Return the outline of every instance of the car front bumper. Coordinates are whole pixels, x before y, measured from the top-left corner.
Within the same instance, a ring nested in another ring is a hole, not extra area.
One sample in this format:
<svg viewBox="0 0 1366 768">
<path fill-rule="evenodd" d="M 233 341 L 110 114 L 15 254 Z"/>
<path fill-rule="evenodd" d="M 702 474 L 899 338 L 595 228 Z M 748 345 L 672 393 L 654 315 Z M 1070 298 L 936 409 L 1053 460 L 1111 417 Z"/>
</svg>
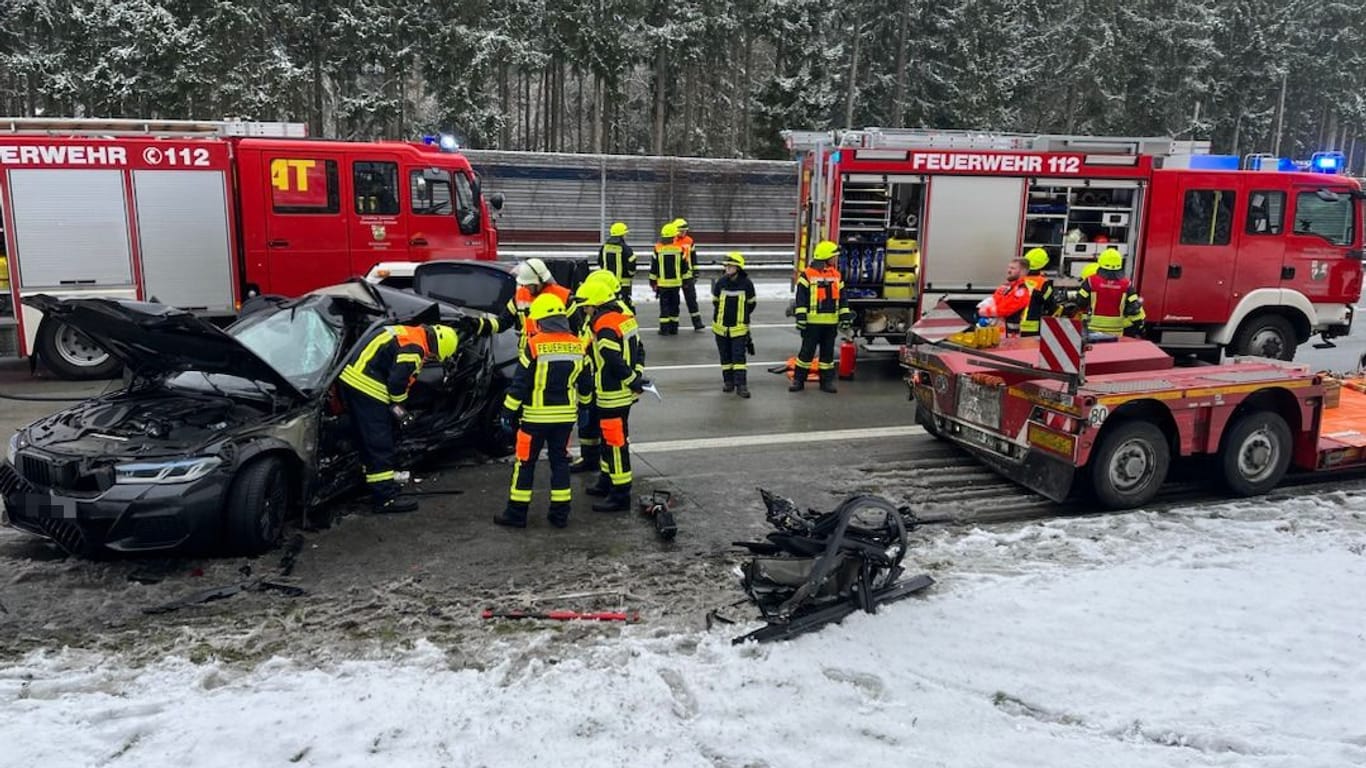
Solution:
<svg viewBox="0 0 1366 768">
<path fill-rule="evenodd" d="M 228 473 L 220 471 L 185 484 L 117 484 L 97 495 L 78 496 L 65 494 L 59 490 L 36 486 L 22 477 L 10 463 L 0 464 L 0 496 L 4 504 L 3 522 L 9 526 L 48 538 L 73 554 L 89 556 L 104 548 L 122 552 L 150 552 L 171 550 L 214 541 L 221 527 L 221 515 L 230 480 Z"/>
</svg>

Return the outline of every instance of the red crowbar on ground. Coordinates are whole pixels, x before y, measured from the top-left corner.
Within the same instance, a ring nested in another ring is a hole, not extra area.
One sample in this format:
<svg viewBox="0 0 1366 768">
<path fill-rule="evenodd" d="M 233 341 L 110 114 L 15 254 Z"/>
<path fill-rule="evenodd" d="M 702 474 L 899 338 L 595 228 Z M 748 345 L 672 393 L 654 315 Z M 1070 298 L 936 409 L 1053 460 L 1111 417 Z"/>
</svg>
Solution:
<svg viewBox="0 0 1366 768">
<path fill-rule="evenodd" d="M 613 621 L 629 623 L 636 623 L 640 621 L 640 616 L 638 612 L 583 612 L 567 610 L 534 611 L 485 609 L 482 613 L 482 618 L 486 620 L 495 619 L 535 619 L 564 621 L 575 620 L 598 621 Z"/>
</svg>

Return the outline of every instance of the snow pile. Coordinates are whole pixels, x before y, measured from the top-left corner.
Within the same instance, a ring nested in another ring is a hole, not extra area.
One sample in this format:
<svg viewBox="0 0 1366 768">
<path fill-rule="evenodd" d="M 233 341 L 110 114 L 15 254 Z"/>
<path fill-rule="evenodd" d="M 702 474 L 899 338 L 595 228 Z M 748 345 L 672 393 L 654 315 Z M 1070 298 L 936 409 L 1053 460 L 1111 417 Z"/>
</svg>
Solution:
<svg viewBox="0 0 1366 768">
<path fill-rule="evenodd" d="M 723 634 L 656 636 L 647 628 L 555 660 L 542 633 L 503 642 L 505 661 L 490 670 L 450 669 L 444 650 L 420 641 L 408 657 L 388 662 L 343 662 L 326 669 L 306 669 L 280 658 L 250 670 L 172 659 L 141 670 L 73 652 L 36 656 L 0 672 L 1 736 L 7 764 L 53 767 L 121 760 L 140 765 L 561 765 L 784 766 L 830 764 L 1069 766 L 1346 766 L 1366 763 L 1366 525 L 1349 498 L 1289 499 L 1276 506 L 1224 505 L 1174 513 L 1140 513 L 1007 527 L 997 531 L 935 531 L 915 553 L 941 580 L 929 593 L 785 645 L 734 648 Z"/>
</svg>

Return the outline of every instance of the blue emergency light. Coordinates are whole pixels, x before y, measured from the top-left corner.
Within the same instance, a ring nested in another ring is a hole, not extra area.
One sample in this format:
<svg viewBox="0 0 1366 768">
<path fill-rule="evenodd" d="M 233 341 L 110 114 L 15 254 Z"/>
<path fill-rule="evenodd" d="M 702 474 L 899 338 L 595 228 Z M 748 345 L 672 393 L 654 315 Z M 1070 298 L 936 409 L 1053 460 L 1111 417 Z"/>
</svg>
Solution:
<svg viewBox="0 0 1366 768">
<path fill-rule="evenodd" d="M 1341 173 L 1345 165 L 1345 155 L 1341 152 L 1316 152 L 1311 156 L 1310 169 L 1314 172 L 1328 174 L 1336 174 Z"/>
<path fill-rule="evenodd" d="M 426 135 L 421 138 L 424 145 L 437 146 L 442 152 L 454 152 L 458 150 L 459 146 L 458 142 L 454 136 L 449 134 L 442 134 L 438 135 Z"/>
</svg>

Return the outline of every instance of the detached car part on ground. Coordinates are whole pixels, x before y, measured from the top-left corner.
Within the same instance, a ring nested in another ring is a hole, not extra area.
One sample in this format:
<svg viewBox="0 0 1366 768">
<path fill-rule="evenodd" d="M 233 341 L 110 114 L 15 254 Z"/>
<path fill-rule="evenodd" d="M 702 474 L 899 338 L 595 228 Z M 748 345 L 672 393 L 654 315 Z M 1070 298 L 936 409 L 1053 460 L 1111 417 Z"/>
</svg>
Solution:
<svg viewBox="0 0 1366 768">
<path fill-rule="evenodd" d="M 377 326 L 399 323 L 463 323 L 465 319 L 504 304 L 515 288 L 511 275 L 501 266 L 468 262 L 461 265 L 460 280 L 442 286 L 449 300 L 440 302 L 406 292 L 356 281 L 319 290 L 294 301 L 265 297 L 246 306 L 240 320 L 224 331 L 189 313 L 157 305 L 104 299 L 56 300 L 42 295 L 25 301 L 89 335 L 123 362 L 128 372 L 125 389 L 68 408 L 28 425 L 12 437 L 0 477 L 6 524 L 52 539 L 69 552 L 89 556 L 105 551 L 144 552 L 187 548 L 256 553 L 275 545 L 290 512 L 310 512 L 360 486 L 362 477 L 348 419 L 335 390 L 342 365 L 362 338 Z M 495 424 L 510 368 L 516 363 L 516 339 L 467 337 L 452 364 L 424 368 L 405 405 L 417 420 L 399 439 L 401 467 L 443 448 L 474 438 L 497 442 Z M 507 445 L 491 441 L 484 448 L 505 453 Z"/>
<path fill-rule="evenodd" d="M 859 610 L 874 614 L 878 606 L 904 599 L 934 584 L 932 577 L 922 574 L 903 580 L 904 570 L 901 565 L 908 547 L 905 513 L 884 499 L 862 495 L 849 498 L 831 513 L 803 512 L 793 501 L 761 490 L 768 522 L 776 529 L 762 542 L 735 542 L 754 556 L 741 567 L 741 584 L 750 601 L 757 607 L 767 626 L 733 640 L 737 644 L 751 640 L 762 642 L 789 639 L 837 622 Z M 714 611 L 709 618 L 720 619 Z"/>
</svg>

